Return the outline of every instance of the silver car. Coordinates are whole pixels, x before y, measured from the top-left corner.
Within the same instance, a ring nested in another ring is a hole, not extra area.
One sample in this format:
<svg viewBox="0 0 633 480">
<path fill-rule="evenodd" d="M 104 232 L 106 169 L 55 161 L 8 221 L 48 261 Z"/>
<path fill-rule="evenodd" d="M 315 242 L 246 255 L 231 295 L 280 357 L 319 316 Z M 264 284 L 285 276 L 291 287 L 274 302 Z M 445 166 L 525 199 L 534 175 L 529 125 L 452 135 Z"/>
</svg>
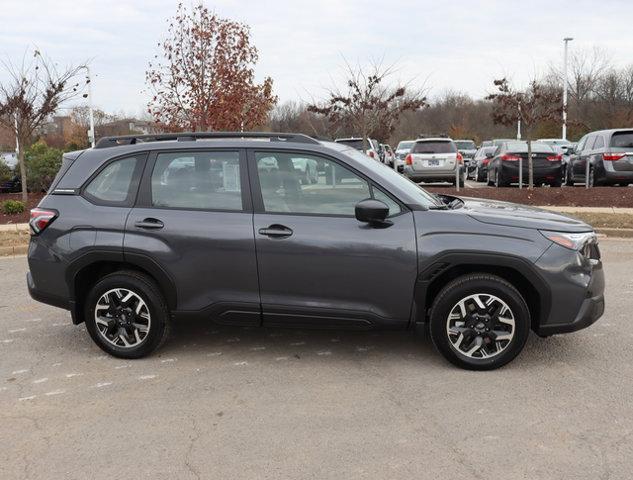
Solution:
<svg viewBox="0 0 633 480">
<path fill-rule="evenodd" d="M 460 186 L 463 186 L 463 157 L 458 151 L 453 139 L 441 137 L 439 138 L 425 138 L 417 139 L 410 152 L 405 159 L 404 174 L 414 182 L 431 181 L 447 181 L 455 184 L 458 171 Z"/>
</svg>

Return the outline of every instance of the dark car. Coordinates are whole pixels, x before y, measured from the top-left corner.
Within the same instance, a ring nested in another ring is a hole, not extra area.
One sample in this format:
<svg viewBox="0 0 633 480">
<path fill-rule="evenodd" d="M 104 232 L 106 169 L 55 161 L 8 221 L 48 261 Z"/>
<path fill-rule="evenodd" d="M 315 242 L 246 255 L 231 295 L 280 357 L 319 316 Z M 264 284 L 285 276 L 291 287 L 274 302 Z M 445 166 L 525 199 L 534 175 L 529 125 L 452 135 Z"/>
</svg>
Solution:
<svg viewBox="0 0 633 480">
<path fill-rule="evenodd" d="M 101 139 L 93 149 L 64 154 L 61 169 L 47 195 L 31 213 L 27 284 L 33 299 L 70 310 L 73 324 L 85 323 L 88 333 L 101 349 L 120 358 L 138 358 L 148 354 L 164 343 L 171 323 L 193 317 L 236 326 L 369 329 L 374 328 L 405 329 L 427 324 L 435 347 L 456 366 L 479 370 L 496 368 L 512 360 L 522 350 L 531 328 L 541 336 L 574 331 L 590 325 L 604 313 L 604 279 L 596 235 L 588 224 L 555 213 L 508 203 L 432 195 L 385 165 L 344 144 L 318 141 L 301 134 L 241 133 L 186 133 Z M 323 163 L 340 182 L 328 183 L 321 173 L 316 184 L 304 183 L 292 162 L 296 157 Z"/>
<path fill-rule="evenodd" d="M 569 153 L 569 159 L 564 170 L 564 181 L 566 185 L 570 186 L 577 182 L 585 183 L 587 175 L 589 186 L 619 185 L 624 186 L 633 184 L 633 129 L 612 129 L 593 132 L 585 135 Z"/>
<path fill-rule="evenodd" d="M 487 175 L 487 169 L 491 156 L 491 154 L 495 151 L 496 147 L 492 146 L 486 146 L 478 149 L 473 159 L 474 168 L 471 173 L 473 179 L 478 182 L 482 182 L 486 181 Z"/>
<path fill-rule="evenodd" d="M 0 193 L 18 193 L 22 191 L 22 185 L 20 177 L 16 175 L 11 178 L 0 183 Z"/>
<path fill-rule="evenodd" d="M 488 185 L 494 185 L 498 187 L 508 186 L 512 183 L 519 183 L 519 177 L 520 165 L 522 161 L 522 179 L 524 183 L 528 181 L 528 147 L 527 142 L 519 141 L 508 141 L 500 144 L 493 153 L 487 168 L 487 179 Z M 531 142 L 534 184 L 548 184 L 554 187 L 560 187 L 562 180 L 562 155 L 558 153 L 549 145 L 536 142 Z"/>
</svg>

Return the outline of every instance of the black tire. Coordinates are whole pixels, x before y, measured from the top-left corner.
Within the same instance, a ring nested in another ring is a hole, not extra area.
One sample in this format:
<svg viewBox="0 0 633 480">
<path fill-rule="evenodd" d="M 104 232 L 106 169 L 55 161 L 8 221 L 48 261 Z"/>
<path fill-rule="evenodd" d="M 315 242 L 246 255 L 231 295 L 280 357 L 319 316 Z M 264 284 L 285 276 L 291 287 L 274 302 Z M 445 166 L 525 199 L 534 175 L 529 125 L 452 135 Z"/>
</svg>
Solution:
<svg viewBox="0 0 633 480">
<path fill-rule="evenodd" d="M 132 270 L 115 272 L 104 277 L 93 286 L 87 297 L 84 310 L 86 327 L 92 339 L 102 350 L 115 357 L 130 359 L 140 358 L 148 355 L 160 347 L 168 337 L 170 313 L 163 296 L 155 282 L 148 276 Z M 102 295 L 111 290 L 120 288 L 132 292 L 143 300 L 148 309 L 151 320 L 148 331 L 139 344 L 129 347 L 115 345 L 107 340 L 102 332 L 98 329 L 95 317 L 95 309 Z"/>
<path fill-rule="evenodd" d="M 439 352 L 451 363 L 462 368 L 472 370 L 490 370 L 498 368 L 513 360 L 522 350 L 529 335 L 531 321 L 529 309 L 524 299 L 515 287 L 505 280 L 494 275 L 482 273 L 475 273 L 462 276 L 448 283 L 435 298 L 430 314 L 429 331 L 433 343 Z M 449 337 L 447 326 L 451 312 L 459 301 L 468 296 L 476 294 L 494 295 L 507 304 L 514 318 L 514 335 L 499 353 L 487 358 L 475 358 L 466 356 L 465 352 L 459 353 Z"/>
<path fill-rule="evenodd" d="M 491 180 L 490 169 L 488 169 L 487 172 L 486 180 L 487 186 L 494 186 L 494 182 Z"/>
<path fill-rule="evenodd" d="M 562 186 L 562 182 L 560 180 L 556 180 L 551 182 L 550 183 L 550 187 L 554 187 L 555 188 L 560 187 Z"/>
<path fill-rule="evenodd" d="M 494 184 L 496 188 L 504 187 L 508 186 L 508 182 L 504 179 L 502 174 L 496 170 L 495 175 L 495 180 Z"/>
</svg>

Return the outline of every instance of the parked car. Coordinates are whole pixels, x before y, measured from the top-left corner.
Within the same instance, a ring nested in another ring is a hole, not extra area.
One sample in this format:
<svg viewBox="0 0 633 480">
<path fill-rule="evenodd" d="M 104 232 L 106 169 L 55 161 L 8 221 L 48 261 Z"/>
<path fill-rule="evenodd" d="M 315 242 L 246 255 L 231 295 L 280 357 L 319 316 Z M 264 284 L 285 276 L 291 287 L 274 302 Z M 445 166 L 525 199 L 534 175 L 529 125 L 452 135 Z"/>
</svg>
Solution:
<svg viewBox="0 0 633 480">
<path fill-rule="evenodd" d="M 19 175 L 16 175 L 11 178 L 0 183 L 0 193 L 18 193 L 22 191 L 22 187 L 21 180 Z"/>
<path fill-rule="evenodd" d="M 612 129 L 592 132 L 581 138 L 576 147 L 571 149 L 569 153 L 569 162 L 565 165 L 564 174 L 564 183 L 569 186 L 577 182 L 585 183 L 588 164 L 589 168 L 589 186 L 618 185 L 624 186 L 633 184 L 633 129 Z"/>
<path fill-rule="evenodd" d="M 439 137 L 437 138 L 425 138 L 417 139 L 410 152 L 405 159 L 404 174 L 410 179 L 415 182 L 430 181 L 434 182 L 439 181 L 445 181 L 456 184 L 456 173 L 459 172 L 459 183 L 462 187 L 464 183 L 464 171 L 463 158 L 459 152 L 453 140 L 445 137 Z"/>
<path fill-rule="evenodd" d="M 477 147 L 474 141 L 470 140 L 453 140 L 457 148 L 459 153 L 462 155 L 467 176 L 475 169 L 475 164 L 473 161 L 474 156 L 477 151 Z"/>
<path fill-rule="evenodd" d="M 559 153 L 564 154 L 572 143 L 569 140 L 556 138 L 545 138 L 535 140 L 540 143 L 544 143 L 551 146 L 556 151 Z"/>
<path fill-rule="evenodd" d="M 482 142 L 479 147 L 480 148 L 486 147 L 493 146 L 493 141 L 491 140 L 485 140 L 487 141 L 482 141 Z"/>
<path fill-rule="evenodd" d="M 393 164 L 395 157 L 395 155 L 391 147 L 387 144 L 380 144 L 381 148 L 384 153 L 383 156 L 383 162 L 393 168 Z"/>
<path fill-rule="evenodd" d="M 379 142 L 375 139 L 369 138 L 367 140 L 368 145 L 366 150 L 364 150 L 363 142 L 363 138 L 353 137 L 348 138 L 339 138 L 335 139 L 335 143 L 343 143 L 364 153 L 370 157 L 376 160 L 381 161 L 381 150 Z"/>
<path fill-rule="evenodd" d="M 415 140 L 406 140 L 399 142 L 396 148 L 395 153 L 396 160 L 399 172 L 402 173 L 404 169 L 405 160 L 406 156 L 410 151 L 412 147 L 415 143 Z"/>
<path fill-rule="evenodd" d="M 522 175 L 524 183 L 528 182 L 528 147 L 527 142 L 513 140 L 500 144 L 492 154 L 486 154 L 491 157 L 487 169 L 487 184 L 499 187 L 509 186 L 519 181 L 519 162 L 522 158 Z M 533 166 L 533 177 L 535 185 L 546 183 L 554 187 L 560 187 L 562 180 L 562 155 L 558 153 L 549 145 L 536 142 L 531 143 Z"/>
<path fill-rule="evenodd" d="M 542 336 L 574 331 L 591 325 L 604 311 L 604 279 L 596 235 L 588 224 L 555 213 L 508 203 L 431 194 L 382 164 L 368 161 L 361 152 L 344 144 L 319 141 L 300 134 L 225 132 L 100 138 L 95 148 L 65 154 L 50 191 L 31 212 L 27 286 L 33 299 L 70 310 L 73 324 L 84 324 L 93 341 L 105 352 L 124 359 L 147 356 L 166 340 L 170 323 L 194 317 L 231 325 L 276 327 L 369 328 L 410 328 L 427 323 L 433 344 L 451 362 L 467 369 L 484 370 L 506 365 L 522 350 L 531 328 Z M 313 159 L 346 178 L 341 184 L 301 185 L 301 173 L 294 166 L 293 158 Z M 266 138 L 268 142 L 253 142 L 251 138 Z"/>
<path fill-rule="evenodd" d="M 475 167 L 472 173 L 472 177 L 475 181 L 480 182 L 486 181 L 487 177 L 487 167 L 493 152 L 496 150 L 496 146 L 489 146 L 485 147 L 482 147 L 478 149 L 474 157 L 473 162 Z"/>
</svg>

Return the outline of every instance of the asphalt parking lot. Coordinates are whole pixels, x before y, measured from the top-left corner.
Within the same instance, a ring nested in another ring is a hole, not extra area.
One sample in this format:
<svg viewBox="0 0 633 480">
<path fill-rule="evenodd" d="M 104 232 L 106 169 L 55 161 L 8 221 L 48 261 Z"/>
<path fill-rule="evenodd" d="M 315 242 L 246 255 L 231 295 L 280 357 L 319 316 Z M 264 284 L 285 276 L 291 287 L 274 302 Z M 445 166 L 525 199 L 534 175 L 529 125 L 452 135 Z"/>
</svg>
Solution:
<svg viewBox="0 0 633 480">
<path fill-rule="evenodd" d="M 72 327 L 68 313 L 36 303 L 27 296 L 24 279 L 26 258 L 0 259 L 0 479 L 149 478 L 153 479 L 260 478 L 492 479 L 631 479 L 633 472 L 633 332 L 630 325 L 633 302 L 633 241 L 610 240 L 601 242 L 607 278 L 607 307 L 605 315 L 594 327 L 572 334 L 543 339 L 532 336 L 520 357 L 502 370 L 479 373 L 458 370 L 445 362 L 423 335 L 404 332 L 327 332 L 223 328 L 204 322 L 178 324 L 169 343 L 153 357 L 133 362 L 106 357 L 91 341 L 83 327 Z"/>
</svg>

